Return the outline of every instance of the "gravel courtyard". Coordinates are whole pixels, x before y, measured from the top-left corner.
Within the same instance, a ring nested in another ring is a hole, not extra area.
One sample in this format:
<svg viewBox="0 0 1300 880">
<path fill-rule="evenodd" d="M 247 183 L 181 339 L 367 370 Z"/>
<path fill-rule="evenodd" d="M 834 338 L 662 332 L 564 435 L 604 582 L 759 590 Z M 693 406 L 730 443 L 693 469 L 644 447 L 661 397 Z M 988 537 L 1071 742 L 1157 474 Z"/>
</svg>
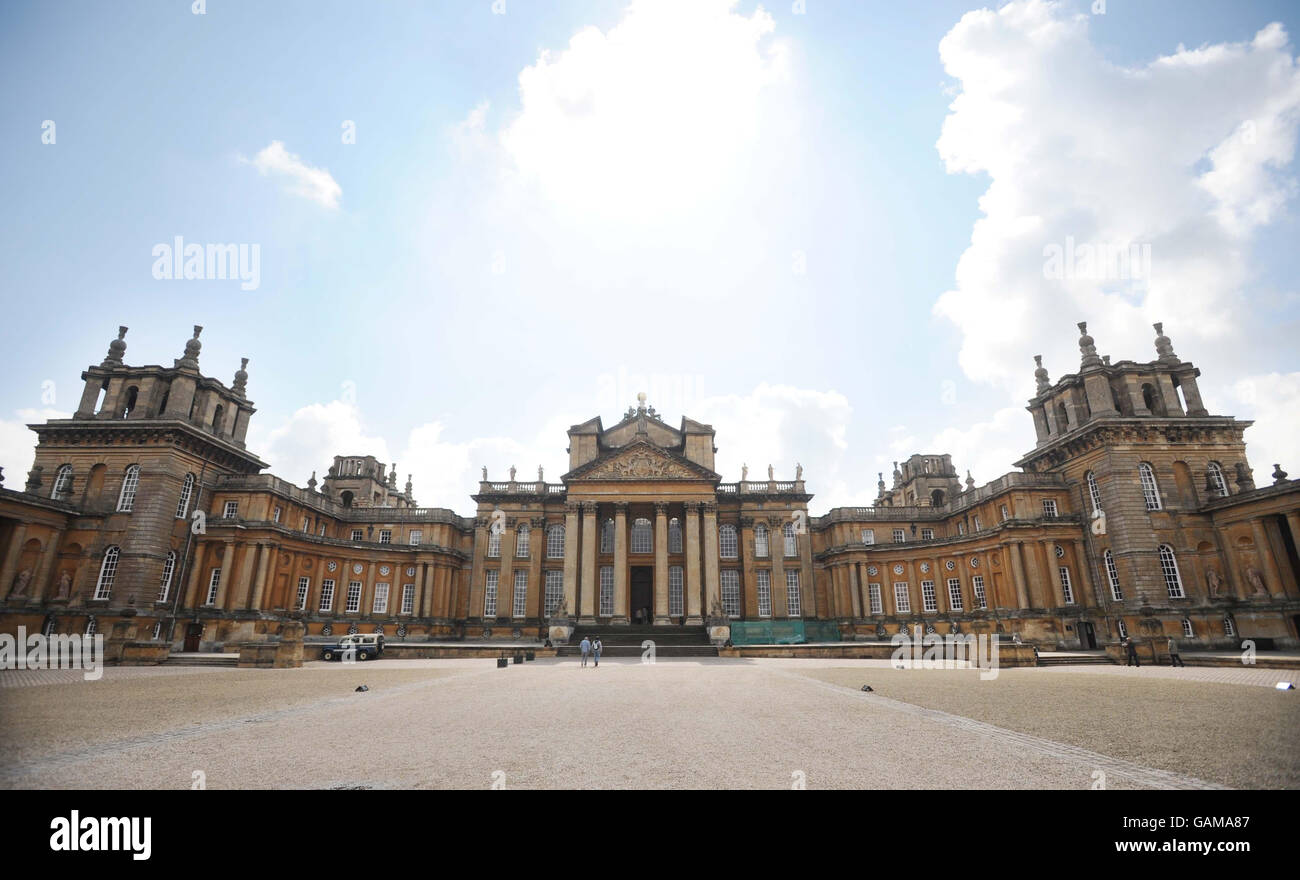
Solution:
<svg viewBox="0 0 1300 880">
<path fill-rule="evenodd" d="M 1093 788 L 1300 787 L 1300 705 L 1296 694 L 1263 686 L 1289 676 L 1267 670 L 1073 668 L 1004 670 L 996 681 L 981 681 L 974 671 L 893 670 L 885 661 L 811 660 L 662 660 L 656 664 L 607 659 L 598 669 L 581 669 L 577 661 L 539 661 L 498 670 L 491 660 L 382 661 L 353 665 L 310 663 L 298 670 L 245 670 L 178 667 L 111 669 L 96 683 L 67 672 L 0 672 L 0 786 L 7 788 L 187 788 L 200 770 L 209 788 L 628 788 Z"/>
</svg>

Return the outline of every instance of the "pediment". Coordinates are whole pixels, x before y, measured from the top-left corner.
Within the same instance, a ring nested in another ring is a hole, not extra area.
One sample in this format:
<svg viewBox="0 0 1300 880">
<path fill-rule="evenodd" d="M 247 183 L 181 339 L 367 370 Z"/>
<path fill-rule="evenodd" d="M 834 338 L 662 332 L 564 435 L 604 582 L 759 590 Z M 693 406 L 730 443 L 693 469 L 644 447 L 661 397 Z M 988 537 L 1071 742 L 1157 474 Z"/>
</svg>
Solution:
<svg viewBox="0 0 1300 880">
<path fill-rule="evenodd" d="M 631 480 L 666 480 L 717 481 L 721 477 L 712 471 L 671 452 L 661 449 L 646 441 L 638 441 L 621 448 L 613 450 L 565 475 L 565 483 L 575 480 L 586 481 Z"/>
</svg>

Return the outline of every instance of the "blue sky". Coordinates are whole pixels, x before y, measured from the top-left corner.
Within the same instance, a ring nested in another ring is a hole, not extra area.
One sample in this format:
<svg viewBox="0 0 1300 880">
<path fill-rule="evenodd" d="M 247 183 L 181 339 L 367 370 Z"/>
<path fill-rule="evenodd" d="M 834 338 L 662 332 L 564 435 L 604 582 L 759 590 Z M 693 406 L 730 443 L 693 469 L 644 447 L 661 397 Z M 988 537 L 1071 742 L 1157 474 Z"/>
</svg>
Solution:
<svg viewBox="0 0 1300 880">
<path fill-rule="evenodd" d="M 478 469 L 564 472 L 565 427 L 598 414 L 610 425 L 643 389 L 672 423 L 684 413 L 714 424 L 724 478 L 773 463 L 781 477 L 803 463 L 817 509 L 872 500 L 876 473 L 913 451 L 948 452 L 981 483 L 1001 475 L 1031 443 L 1032 354 L 1042 354 L 1053 378 L 1078 368 L 1075 321 L 1087 320 L 1103 354 L 1152 360 L 1152 321 L 1162 320 L 1180 355 L 1198 364 L 1210 411 L 1257 419 L 1246 438 L 1258 481 L 1280 460 L 1294 471 L 1300 392 L 1294 151 L 1300 93 L 1294 61 L 1297 6 L 1281 2 L 1106 2 L 1018 3 L 984 14 L 975 3 L 774 3 L 505 2 L 502 15 L 490 3 L 210 3 L 196 16 L 188 3 L 8 3 L 0 7 L 0 182 L 6 377 L 0 396 L 0 459 L 10 488 L 22 485 L 34 438 L 21 424 L 75 409 L 80 369 L 100 361 L 119 324 L 129 325 L 127 363 L 172 363 L 195 323 L 204 325 L 202 370 L 227 382 L 246 355 L 256 414 L 249 446 L 298 483 L 337 453 L 373 453 L 412 473 L 420 503 L 467 510 Z M 1154 257 L 1148 286 L 1085 278 L 1055 284 L 1042 277 L 1043 245 L 1063 240 L 1150 243 Z M 232 280 L 155 280 L 151 249 L 178 236 L 187 242 L 258 244 L 261 279 L 253 291 Z M 55 143 L 42 143 L 44 121 L 55 122 Z"/>
</svg>

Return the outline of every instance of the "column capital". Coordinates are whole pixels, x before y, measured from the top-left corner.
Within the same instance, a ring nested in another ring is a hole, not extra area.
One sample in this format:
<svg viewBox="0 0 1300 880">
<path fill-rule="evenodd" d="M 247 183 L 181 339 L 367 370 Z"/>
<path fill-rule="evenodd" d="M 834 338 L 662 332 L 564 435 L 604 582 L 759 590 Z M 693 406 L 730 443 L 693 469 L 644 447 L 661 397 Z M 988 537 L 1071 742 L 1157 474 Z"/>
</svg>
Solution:
<svg viewBox="0 0 1300 880">
<path fill-rule="evenodd" d="M 565 514 L 577 514 L 579 511 L 581 506 L 581 502 L 575 501 L 565 501 Z"/>
<path fill-rule="evenodd" d="M 587 515 L 596 515 L 598 508 L 598 502 L 592 501 L 584 501 L 579 503 L 581 506 L 583 513 Z"/>
<path fill-rule="evenodd" d="M 669 503 L 661 501 L 656 501 L 654 504 L 654 509 L 657 516 L 664 516 L 668 513 Z"/>
<path fill-rule="evenodd" d="M 530 519 L 529 522 L 532 528 L 540 529 L 544 529 L 546 525 L 546 520 L 545 516 L 535 516 Z"/>
<path fill-rule="evenodd" d="M 783 515 L 769 515 L 767 518 L 768 525 L 779 529 L 785 524 L 787 518 Z"/>
<path fill-rule="evenodd" d="M 714 501 L 705 501 L 700 503 L 700 507 L 702 512 L 707 515 L 712 514 L 716 514 L 718 510 L 718 504 Z"/>
<path fill-rule="evenodd" d="M 755 523 L 755 517 L 741 516 L 739 519 L 739 524 L 742 529 L 748 529 L 753 527 Z"/>
<path fill-rule="evenodd" d="M 623 501 L 617 501 L 613 503 L 616 515 L 621 515 L 626 516 L 629 508 L 629 502 Z"/>
<path fill-rule="evenodd" d="M 701 506 L 701 502 L 695 501 L 684 501 L 684 507 L 687 514 L 694 514 L 699 512 Z"/>
</svg>

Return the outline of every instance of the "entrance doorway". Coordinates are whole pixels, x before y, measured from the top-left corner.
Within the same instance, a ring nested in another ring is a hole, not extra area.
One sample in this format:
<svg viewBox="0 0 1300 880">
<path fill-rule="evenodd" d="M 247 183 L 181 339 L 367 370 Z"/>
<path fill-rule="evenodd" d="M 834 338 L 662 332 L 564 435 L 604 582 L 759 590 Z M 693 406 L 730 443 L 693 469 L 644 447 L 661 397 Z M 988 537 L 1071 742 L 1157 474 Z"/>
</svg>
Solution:
<svg viewBox="0 0 1300 880">
<path fill-rule="evenodd" d="M 183 648 L 184 652 L 191 653 L 195 653 L 199 651 L 204 629 L 203 624 L 195 623 L 189 623 L 186 628 Z"/>
<path fill-rule="evenodd" d="M 1078 625 L 1080 640 L 1082 649 L 1091 650 L 1097 649 L 1097 643 L 1094 625 L 1090 622 L 1086 621 L 1081 621 Z"/>
<path fill-rule="evenodd" d="M 652 566 L 632 566 L 629 586 L 629 619 L 634 623 L 650 624 L 653 620 L 653 582 L 654 570 Z"/>
</svg>

